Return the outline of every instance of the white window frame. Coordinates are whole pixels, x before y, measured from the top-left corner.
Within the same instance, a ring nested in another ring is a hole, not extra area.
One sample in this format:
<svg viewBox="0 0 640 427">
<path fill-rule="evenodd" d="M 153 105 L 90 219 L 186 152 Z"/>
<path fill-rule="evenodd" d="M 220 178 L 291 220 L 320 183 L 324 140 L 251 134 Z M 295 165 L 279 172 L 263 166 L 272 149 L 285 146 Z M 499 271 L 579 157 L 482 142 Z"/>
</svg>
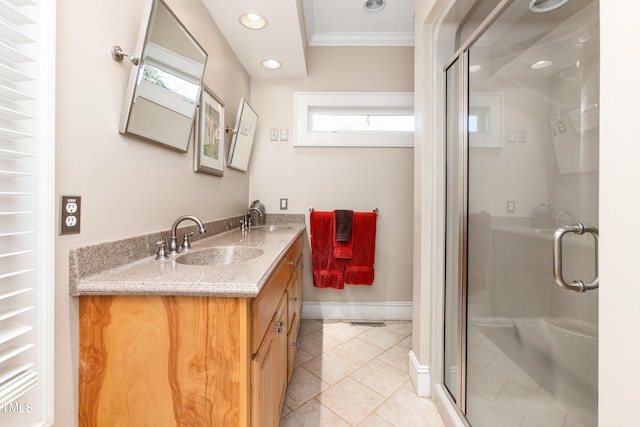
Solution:
<svg viewBox="0 0 640 427">
<path fill-rule="evenodd" d="M 414 131 L 374 131 L 324 132 L 314 132 L 310 124 L 310 113 L 315 109 L 331 110 L 332 108 L 347 113 L 366 113 L 374 110 L 390 112 L 414 110 L 414 92 L 294 92 L 294 146 L 305 147 L 316 147 L 320 146 L 329 147 L 414 147 Z"/>
</svg>

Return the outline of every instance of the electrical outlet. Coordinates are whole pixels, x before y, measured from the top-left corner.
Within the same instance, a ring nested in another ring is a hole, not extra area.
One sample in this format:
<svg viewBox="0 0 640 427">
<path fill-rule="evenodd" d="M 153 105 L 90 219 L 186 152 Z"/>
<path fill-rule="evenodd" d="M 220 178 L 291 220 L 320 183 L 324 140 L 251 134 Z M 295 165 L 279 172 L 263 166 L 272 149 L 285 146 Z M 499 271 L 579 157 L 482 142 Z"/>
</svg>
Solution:
<svg viewBox="0 0 640 427">
<path fill-rule="evenodd" d="M 287 210 L 288 208 L 288 198 L 280 198 L 280 210 Z"/>
<path fill-rule="evenodd" d="M 279 129 L 277 128 L 270 128 L 270 141 L 278 141 L 278 135 Z"/>
<path fill-rule="evenodd" d="M 61 204 L 60 202 L 61 210 L 60 235 L 72 234 L 76 234 L 80 233 L 80 223 L 81 201 L 81 196 L 61 196 Z"/>
<path fill-rule="evenodd" d="M 280 131 L 280 141 L 288 141 L 288 128 L 282 128 Z"/>
</svg>

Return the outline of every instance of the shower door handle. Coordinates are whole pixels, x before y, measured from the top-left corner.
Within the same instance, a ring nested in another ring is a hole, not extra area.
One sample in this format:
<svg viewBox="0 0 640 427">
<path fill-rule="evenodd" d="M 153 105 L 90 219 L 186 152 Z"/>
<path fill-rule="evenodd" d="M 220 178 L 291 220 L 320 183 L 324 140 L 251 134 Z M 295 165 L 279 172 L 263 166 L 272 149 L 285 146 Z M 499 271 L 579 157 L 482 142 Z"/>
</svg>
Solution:
<svg viewBox="0 0 640 427">
<path fill-rule="evenodd" d="M 583 293 L 588 290 L 597 289 L 599 285 L 598 268 L 598 228 L 594 226 L 579 223 L 572 225 L 564 226 L 555 230 L 553 237 L 553 276 L 555 281 L 561 288 Z M 593 236 L 595 245 L 595 278 L 590 282 L 586 282 L 582 280 L 575 280 L 568 284 L 564 279 L 563 274 L 562 243 L 563 236 L 568 233 L 581 234 L 589 233 Z"/>
</svg>

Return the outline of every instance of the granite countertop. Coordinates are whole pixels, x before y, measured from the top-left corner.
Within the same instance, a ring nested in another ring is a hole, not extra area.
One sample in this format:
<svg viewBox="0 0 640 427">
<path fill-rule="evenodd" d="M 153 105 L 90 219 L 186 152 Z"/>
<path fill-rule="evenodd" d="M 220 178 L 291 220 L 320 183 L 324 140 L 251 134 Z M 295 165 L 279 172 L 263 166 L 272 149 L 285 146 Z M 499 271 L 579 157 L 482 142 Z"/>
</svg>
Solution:
<svg viewBox="0 0 640 427">
<path fill-rule="evenodd" d="M 90 276 L 81 278 L 71 293 L 75 295 L 152 295 L 198 296 L 256 297 L 267 280 L 287 251 L 304 231 L 304 223 L 281 224 L 272 231 L 267 227 L 258 227 L 244 233 L 240 230 L 236 229 L 199 240 L 191 244 L 193 248 L 184 253 L 192 253 L 199 250 L 219 246 L 248 246 L 262 249 L 264 253 L 252 259 L 229 264 L 207 265 L 187 265 L 175 261 L 182 253 L 160 260 L 149 257 Z"/>
</svg>

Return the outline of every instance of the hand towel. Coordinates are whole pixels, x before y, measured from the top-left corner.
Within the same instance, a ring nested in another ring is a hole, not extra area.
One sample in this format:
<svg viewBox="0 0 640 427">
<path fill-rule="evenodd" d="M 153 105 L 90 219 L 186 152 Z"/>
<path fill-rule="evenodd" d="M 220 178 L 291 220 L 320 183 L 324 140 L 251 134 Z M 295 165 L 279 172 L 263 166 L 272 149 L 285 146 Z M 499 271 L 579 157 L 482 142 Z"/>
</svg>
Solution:
<svg viewBox="0 0 640 427">
<path fill-rule="evenodd" d="M 375 249 L 376 227 L 377 214 L 374 212 L 354 212 L 353 217 L 353 228 L 352 232 L 353 252 L 351 259 L 347 263 L 345 271 L 345 280 L 347 284 L 356 285 L 371 285 L 374 280 L 374 273 Z"/>
<path fill-rule="evenodd" d="M 353 211 L 349 210 L 334 210 L 335 220 L 335 230 L 336 242 L 350 242 L 352 233 L 352 225 Z"/>
<path fill-rule="evenodd" d="M 344 260 L 336 260 L 333 253 L 333 241 L 335 237 L 334 226 L 334 216 L 333 212 L 324 212 L 312 211 L 310 215 L 310 229 L 311 253 L 313 272 L 313 283 L 315 287 L 342 289 L 344 288 Z"/>
<path fill-rule="evenodd" d="M 333 238 L 333 251 L 335 259 L 349 259 L 352 257 L 353 249 L 352 230 L 353 219 L 353 211 L 347 210 L 336 210 L 334 213 L 334 226 L 335 232 Z"/>
</svg>

